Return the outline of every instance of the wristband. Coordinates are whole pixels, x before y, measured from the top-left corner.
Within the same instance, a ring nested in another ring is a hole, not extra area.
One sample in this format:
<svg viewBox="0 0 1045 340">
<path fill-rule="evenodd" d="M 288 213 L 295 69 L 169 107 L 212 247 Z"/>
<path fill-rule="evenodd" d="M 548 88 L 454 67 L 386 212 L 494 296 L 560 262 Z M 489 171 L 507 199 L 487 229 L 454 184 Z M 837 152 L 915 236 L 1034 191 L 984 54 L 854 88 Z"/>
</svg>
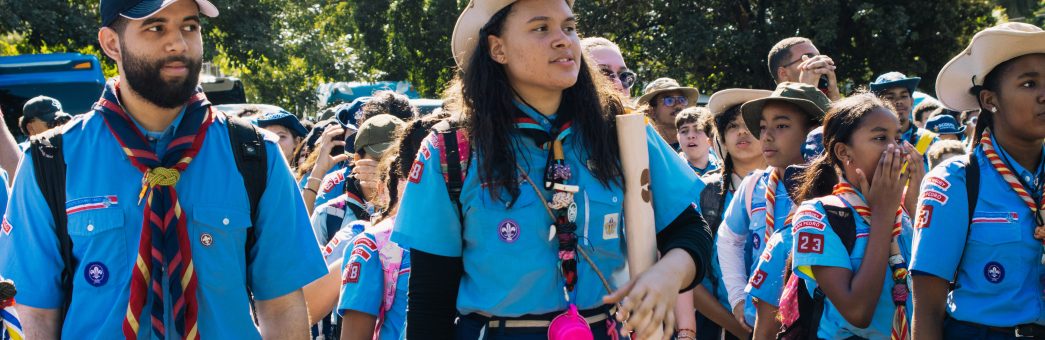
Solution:
<svg viewBox="0 0 1045 340">
<path fill-rule="evenodd" d="M 314 195 L 318 196 L 318 192 L 314 189 L 307 187 L 304 188 L 305 191 L 309 191 L 313 193 Z"/>
</svg>

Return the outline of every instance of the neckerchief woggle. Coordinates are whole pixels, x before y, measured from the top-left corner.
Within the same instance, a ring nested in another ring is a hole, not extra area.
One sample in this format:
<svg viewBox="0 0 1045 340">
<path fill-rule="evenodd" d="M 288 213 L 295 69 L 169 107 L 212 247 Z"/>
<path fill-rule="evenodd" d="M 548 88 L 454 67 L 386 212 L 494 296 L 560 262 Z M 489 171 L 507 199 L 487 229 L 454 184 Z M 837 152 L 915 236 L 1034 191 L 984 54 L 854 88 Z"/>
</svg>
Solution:
<svg viewBox="0 0 1045 340">
<path fill-rule="evenodd" d="M 199 339 L 197 319 L 199 307 L 197 297 L 198 284 L 187 227 L 187 220 L 175 188 L 180 176 L 200 150 L 208 128 L 215 118 L 209 103 L 200 87 L 186 102 L 182 120 L 165 152 L 156 152 L 119 102 L 120 81 L 112 80 L 107 84 L 100 100 L 94 107 L 94 113 L 100 116 L 132 165 L 143 174 L 139 203 L 144 202 L 142 230 L 135 262 L 132 268 L 129 302 L 123 325 L 124 336 L 128 339 L 137 339 L 143 322 L 147 324 L 156 338 L 163 339 L 170 333 L 167 327 L 174 326 L 174 330 L 185 339 Z M 173 325 L 164 324 L 164 293 L 170 293 Z M 148 300 L 151 304 L 149 320 L 139 320 Z M 167 292 L 162 290 L 165 274 L 167 279 Z"/>
</svg>

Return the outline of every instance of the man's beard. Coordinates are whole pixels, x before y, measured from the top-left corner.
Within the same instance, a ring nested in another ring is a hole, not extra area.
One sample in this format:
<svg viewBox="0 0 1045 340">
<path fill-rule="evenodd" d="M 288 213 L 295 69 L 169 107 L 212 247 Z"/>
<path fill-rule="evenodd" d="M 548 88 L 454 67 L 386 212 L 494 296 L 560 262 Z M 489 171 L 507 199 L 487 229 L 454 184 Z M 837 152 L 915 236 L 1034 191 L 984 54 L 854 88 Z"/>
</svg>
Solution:
<svg viewBox="0 0 1045 340">
<path fill-rule="evenodd" d="M 172 109 L 185 104 L 196 91 L 198 84 L 202 61 L 201 59 L 193 60 L 185 56 L 172 56 L 154 62 L 133 54 L 124 47 L 123 60 L 123 69 L 122 79 L 126 81 L 135 92 L 145 99 L 158 107 Z M 173 62 L 182 62 L 188 70 L 188 74 L 184 79 L 167 81 L 162 78 L 161 71 L 164 65 Z"/>
</svg>

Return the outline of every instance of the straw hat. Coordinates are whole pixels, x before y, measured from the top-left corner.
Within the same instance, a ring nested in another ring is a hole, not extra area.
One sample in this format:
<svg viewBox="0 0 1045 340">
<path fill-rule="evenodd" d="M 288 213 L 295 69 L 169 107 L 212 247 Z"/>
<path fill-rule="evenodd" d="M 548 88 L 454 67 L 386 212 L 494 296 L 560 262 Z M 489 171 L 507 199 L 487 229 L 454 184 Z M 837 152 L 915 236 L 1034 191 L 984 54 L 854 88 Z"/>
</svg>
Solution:
<svg viewBox="0 0 1045 340">
<path fill-rule="evenodd" d="M 1024 23 L 1004 23 L 981 31 L 974 36 L 967 48 L 947 63 L 939 73 L 936 84 L 937 99 L 947 108 L 956 111 L 976 110 L 980 108 L 978 98 L 968 91 L 974 86 L 982 86 L 985 78 L 997 65 L 1012 59 L 1028 54 L 1045 53 L 1045 31 L 1036 26 Z"/>
<path fill-rule="evenodd" d="M 466 71 L 467 66 L 470 62 L 472 54 L 478 45 L 478 40 L 480 31 L 490 20 L 495 14 L 504 8 L 516 2 L 516 0 L 471 0 L 459 17 L 452 33 L 451 46 L 454 58 L 457 65 L 462 71 Z M 575 0 L 565 0 L 572 9 Z"/>
</svg>

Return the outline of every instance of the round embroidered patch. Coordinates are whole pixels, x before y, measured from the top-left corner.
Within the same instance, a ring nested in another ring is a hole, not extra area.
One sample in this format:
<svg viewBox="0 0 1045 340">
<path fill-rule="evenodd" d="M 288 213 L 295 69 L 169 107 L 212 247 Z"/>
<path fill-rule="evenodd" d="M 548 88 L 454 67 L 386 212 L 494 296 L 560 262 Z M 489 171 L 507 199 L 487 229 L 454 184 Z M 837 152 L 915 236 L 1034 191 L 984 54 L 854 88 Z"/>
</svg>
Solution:
<svg viewBox="0 0 1045 340">
<path fill-rule="evenodd" d="M 203 246 L 208 247 L 212 245 L 214 240 L 212 235 L 208 233 L 203 233 L 200 238 L 200 241 Z"/>
<path fill-rule="evenodd" d="M 759 234 L 755 233 L 752 233 L 752 237 L 753 247 L 755 249 L 760 249 L 761 247 L 761 240 Z"/>
<path fill-rule="evenodd" d="M 498 232 L 501 239 L 506 242 L 511 243 L 515 242 L 518 238 L 520 234 L 520 227 L 514 220 L 506 219 L 499 224 Z"/>
<path fill-rule="evenodd" d="M 95 287 L 99 287 L 107 283 L 109 276 L 108 268 L 102 262 L 91 262 L 86 265 L 84 271 L 84 278 L 89 284 Z"/>
<path fill-rule="evenodd" d="M 997 262 L 991 261 L 986 264 L 984 268 L 984 275 L 986 279 L 990 282 L 995 284 L 999 283 L 1004 279 L 1005 275 L 1005 269 L 1001 264 Z"/>
</svg>

